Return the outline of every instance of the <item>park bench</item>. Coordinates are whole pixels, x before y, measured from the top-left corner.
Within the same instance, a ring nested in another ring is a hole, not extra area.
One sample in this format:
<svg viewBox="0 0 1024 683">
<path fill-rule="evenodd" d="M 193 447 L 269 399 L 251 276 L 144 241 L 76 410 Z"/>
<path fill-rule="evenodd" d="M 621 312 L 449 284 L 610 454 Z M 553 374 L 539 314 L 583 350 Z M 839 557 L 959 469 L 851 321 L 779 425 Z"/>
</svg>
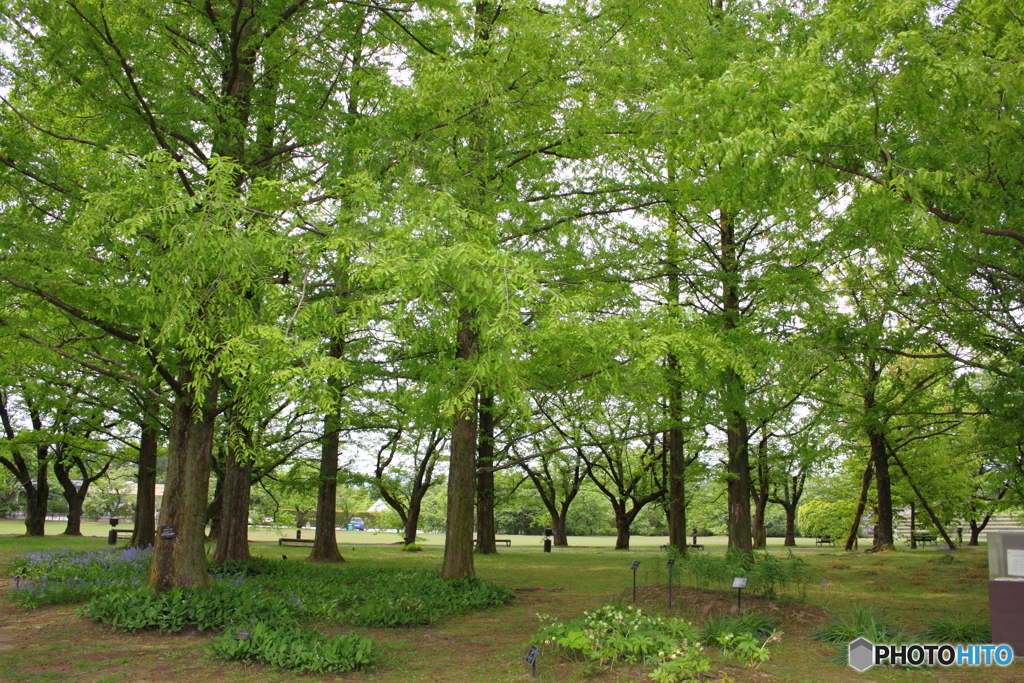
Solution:
<svg viewBox="0 0 1024 683">
<path fill-rule="evenodd" d="M 704 544 L 688 544 L 686 547 L 687 549 L 700 550 L 704 549 Z M 658 547 L 662 550 L 667 550 L 670 545 L 665 544 Z"/>
<path fill-rule="evenodd" d="M 835 546 L 835 541 L 829 536 L 823 536 L 816 538 L 815 544 L 822 546 L 826 545 Z"/>
<path fill-rule="evenodd" d="M 912 540 L 918 543 L 929 543 L 936 544 L 938 538 L 931 534 L 923 532 L 918 532 L 914 531 L 916 532 L 912 532 Z"/>
<path fill-rule="evenodd" d="M 506 547 L 511 548 L 511 539 L 494 539 L 496 544 L 505 544 Z M 479 541 L 474 537 L 474 545 Z"/>
<path fill-rule="evenodd" d="M 115 545 L 118 539 L 121 534 L 125 534 L 129 537 L 134 533 L 134 529 L 123 529 L 111 528 L 108 533 L 108 545 Z"/>
<path fill-rule="evenodd" d="M 290 545 L 295 545 L 300 546 L 313 544 L 316 540 L 312 538 L 305 539 L 299 538 L 280 537 L 278 542 L 279 546 Z"/>
</svg>

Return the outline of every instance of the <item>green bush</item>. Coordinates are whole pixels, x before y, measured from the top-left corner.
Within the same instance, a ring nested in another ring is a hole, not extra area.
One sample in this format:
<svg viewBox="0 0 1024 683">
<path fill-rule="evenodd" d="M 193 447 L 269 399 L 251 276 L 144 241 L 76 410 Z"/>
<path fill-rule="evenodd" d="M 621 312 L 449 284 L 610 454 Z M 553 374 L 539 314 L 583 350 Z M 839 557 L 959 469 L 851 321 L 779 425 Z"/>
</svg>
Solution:
<svg viewBox="0 0 1024 683">
<path fill-rule="evenodd" d="M 227 631 L 212 642 L 209 652 L 218 658 L 247 662 L 262 662 L 279 668 L 311 673 L 343 672 L 365 669 L 373 664 L 373 642 L 368 638 L 354 634 L 339 636 L 329 639 L 317 631 L 284 625 L 270 626 L 261 621 L 249 627 L 247 637 L 239 639 L 239 630 Z"/>
</svg>

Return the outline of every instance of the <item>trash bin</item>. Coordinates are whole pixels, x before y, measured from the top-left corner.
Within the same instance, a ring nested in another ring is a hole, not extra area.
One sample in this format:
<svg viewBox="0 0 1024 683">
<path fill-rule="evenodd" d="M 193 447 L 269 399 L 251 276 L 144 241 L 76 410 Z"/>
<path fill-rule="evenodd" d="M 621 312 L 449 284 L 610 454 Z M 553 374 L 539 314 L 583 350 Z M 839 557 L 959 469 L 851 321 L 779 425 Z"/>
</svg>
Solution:
<svg viewBox="0 0 1024 683">
<path fill-rule="evenodd" d="M 116 545 L 117 541 L 117 530 L 112 527 L 108 533 L 108 545 Z"/>
<path fill-rule="evenodd" d="M 347 523 L 346 528 L 347 531 L 351 531 L 354 530 L 354 525 L 350 522 L 351 523 Z"/>
<path fill-rule="evenodd" d="M 549 553 L 551 552 L 552 544 L 551 539 L 544 539 L 544 551 L 545 553 Z"/>
</svg>

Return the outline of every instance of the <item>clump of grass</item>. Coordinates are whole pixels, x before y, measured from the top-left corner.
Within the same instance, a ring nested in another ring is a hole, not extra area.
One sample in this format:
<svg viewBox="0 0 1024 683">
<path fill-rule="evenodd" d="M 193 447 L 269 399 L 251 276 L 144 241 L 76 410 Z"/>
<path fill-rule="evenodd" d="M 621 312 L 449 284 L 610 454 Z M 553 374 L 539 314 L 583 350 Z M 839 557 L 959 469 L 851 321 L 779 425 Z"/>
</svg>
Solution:
<svg viewBox="0 0 1024 683">
<path fill-rule="evenodd" d="M 819 641 L 837 644 L 837 650 L 834 656 L 834 664 L 846 665 L 848 653 L 847 649 L 848 643 L 863 636 L 873 643 L 897 645 L 904 644 L 907 640 L 904 630 L 882 615 L 876 607 L 854 604 L 850 617 L 836 616 L 827 624 L 812 632 L 811 639 Z"/>
<path fill-rule="evenodd" d="M 815 630 L 812 634 L 812 639 L 823 642 L 846 644 L 860 637 L 864 637 L 875 643 L 898 644 L 905 639 L 904 631 L 887 618 L 881 615 L 878 609 L 872 606 L 865 606 L 854 604 L 850 617 L 836 616 L 827 624 Z"/>
<path fill-rule="evenodd" d="M 750 633 L 756 638 L 764 639 L 771 635 L 776 629 L 776 623 L 766 615 L 755 612 L 748 612 L 735 616 L 710 617 L 706 620 L 704 628 L 700 631 L 700 640 L 705 643 L 712 644 L 718 644 L 720 635 L 733 634 Z"/>
<path fill-rule="evenodd" d="M 935 617 L 929 623 L 920 636 L 924 641 L 938 643 L 955 643 L 960 644 L 987 643 L 991 642 L 991 629 L 989 623 L 984 618 L 958 613 Z"/>
</svg>

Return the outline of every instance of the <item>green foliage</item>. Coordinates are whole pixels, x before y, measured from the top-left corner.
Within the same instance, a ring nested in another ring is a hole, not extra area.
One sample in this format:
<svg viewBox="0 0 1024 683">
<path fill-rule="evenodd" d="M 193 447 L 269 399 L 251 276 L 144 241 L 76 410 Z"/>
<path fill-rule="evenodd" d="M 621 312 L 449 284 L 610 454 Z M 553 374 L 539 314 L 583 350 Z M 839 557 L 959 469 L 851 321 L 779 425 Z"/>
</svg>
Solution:
<svg viewBox="0 0 1024 683">
<path fill-rule="evenodd" d="M 402 546 L 402 551 L 407 552 L 423 552 L 423 547 L 416 543 L 409 543 Z"/>
<path fill-rule="evenodd" d="M 829 536 L 835 539 L 845 539 L 852 523 L 853 510 L 853 504 L 846 502 L 839 503 L 822 500 L 812 500 L 798 507 L 798 525 L 802 533 L 809 537 Z"/>
<path fill-rule="evenodd" d="M 355 634 L 341 635 L 328 639 L 316 631 L 285 625 L 270 625 L 266 622 L 260 621 L 247 627 L 248 637 L 239 639 L 237 630 L 227 631 L 212 642 L 209 651 L 214 656 L 230 660 L 265 663 L 280 668 L 306 673 L 342 672 L 365 669 L 373 664 L 373 640 Z"/>
<path fill-rule="evenodd" d="M 152 549 L 127 548 L 96 551 L 84 551 L 62 548 L 54 550 L 29 553 L 13 558 L 9 569 L 11 576 L 17 577 L 14 588 L 10 594 L 13 601 L 25 608 L 35 608 L 50 604 L 70 604 L 85 601 L 112 588 L 137 586 L 144 580 L 152 555 Z"/>
<path fill-rule="evenodd" d="M 812 572 L 806 563 L 791 552 L 783 560 L 770 553 L 754 553 L 752 559 L 730 548 L 724 556 L 705 552 L 689 552 L 679 558 L 678 566 L 686 572 L 695 587 L 704 589 L 713 588 L 724 590 L 730 588 L 733 577 L 744 576 L 748 578 L 747 590 L 756 595 L 772 599 L 793 590 L 804 593 Z"/>
<path fill-rule="evenodd" d="M 696 628 L 682 619 L 651 616 L 632 606 L 605 605 L 592 612 L 585 612 L 582 618 L 563 624 L 546 615 L 537 615 L 543 624 L 530 642 L 540 645 L 555 645 L 574 659 L 591 662 L 603 666 L 622 661 L 632 663 L 659 663 L 681 659 L 694 667 L 693 676 L 697 673 L 702 657 Z M 681 677 L 656 680 L 686 680 Z M 682 668 L 685 664 L 679 664 L 669 668 Z"/>
<path fill-rule="evenodd" d="M 725 654 L 740 660 L 744 662 L 746 666 L 755 668 L 770 658 L 767 645 L 779 635 L 775 631 L 762 641 L 751 633 L 747 632 L 734 633 L 730 632 L 719 635 L 717 641 Z"/>
<path fill-rule="evenodd" d="M 91 600 L 82 613 L 120 630 L 133 631 L 152 628 L 176 632 L 187 627 L 216 630 L 261 620 L 296 624 L 315 619 L 372 626 L 425 625 L 450 615 L 508 603 L 512 594 L 508 588 L 474 578 L 445 582 L 434 571 L 349 568 L 261 559 L 210 565 L 212 587 L 207 590 L 180 588 L 154 595 L 144 584 L 151 551 L 132 549 L 115 551 L 87 552 L 65 550 L 33 553 L 14 559 L 11 572 L 22 578 L 13 595 L 23 606 Z"/>
<path fill-rule="evenodd" d="M 827 624 L 815 630 L 811 637 L 818 641 L 836 643 L 844 645 L 859 637 L 864 637 L 873 642 L 898 644 L 905 641 L 905 635 L 902 629 L 898 628 L 874 606 L 864 606 L 855 604 L 849 617 L 836 616 Z"/>
<path fill-rule="evenodd" d="M 240 590 L 238 586 L 216 582 L 210 589 L 175 588 L 165 593 L 152 593 L 148 587 L 142 586 L 114 589 L 95 596 L 82 610 L 83 615 L 110 626 L 115 629 L 131 632 L 148 629 L 176 632 L 190 626 L 200 630 L 219 630 L 260 620 L 272 621 L 276 623 L 296 623 L 308 616 L 300 600 L 286 600 L 282 595 L 259 590 Z"/>
<path fill-rule="evenodd" d="M 736 616 L 709 617 L 700 633 L 700 641 L 713 645 L 721 644 L 722 638 L 729 634 L 749 634 L 756 638 L 767 638 L 777 629 L 774 621 L 765 615 L 755 612 L 747 612 Z"/>
<path fill-rule="evenodd" d="M 954 613 L 949 615 L 935 617 L 929 621 L 928 625 L 921 633 L 922 642 L 945 643 L 991 643 L 991 629 L 989 623 L 983 617 L 967 615 L 962 613 Z"/>
</svg>

